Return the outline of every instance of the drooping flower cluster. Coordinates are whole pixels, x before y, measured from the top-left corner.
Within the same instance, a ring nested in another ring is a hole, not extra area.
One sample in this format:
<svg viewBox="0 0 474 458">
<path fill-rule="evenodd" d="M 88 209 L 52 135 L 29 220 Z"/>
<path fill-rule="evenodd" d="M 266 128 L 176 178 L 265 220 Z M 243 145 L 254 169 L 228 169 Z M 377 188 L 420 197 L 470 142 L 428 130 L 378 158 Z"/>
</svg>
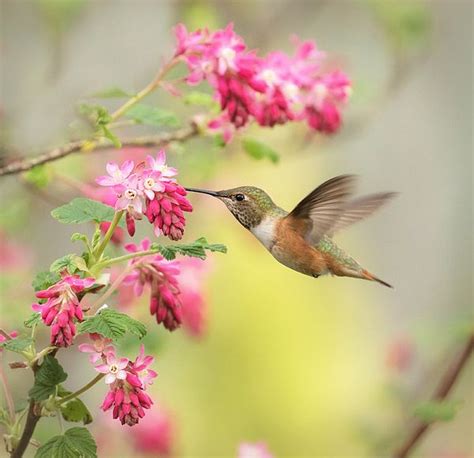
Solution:
<svg viewBox="0 0 474 458">
<path fill-rule="evenodd" d="M 145 392 L 147 385 L 152 384 L 158 373 L 148 368 L 155 359 L 151 356 L 144 356 L 144 345 L 141 345 L 139 354 L 133 362 L 126 358 L 118 358 L 114 347 L 110 344 L 110 340 L 98 335 L 90 334 L 94 344 L 83 344 L 79 346 L 79 350 L 90 354 L 90 362 L 100 362 L 95 367 L 96 371 L 105 375 L 104 381 L 109 387 L 109 391 L 106 396 L 101 407 L 105 412 L 113 407 L 113 419 L 119 419 L 122 425 L 126 424 L 132 426 L 138 423 L 145 415 L 145 410 L 150 408 L 153 402 L 149 395 Z"/>
<path fill-rule="evenodd" d="M 45 290 L 38 291 L 35 296 L 40 299 L 48 299 L 43 304 L 37 303 L 32 305 L 33 310 L 41 313 L 42 320 L 46 325 L 51 327 L 51 331 L 50 340 L 51 344 L 60 347 L 66 347 L 71 345 L 76 332 L 76 328 L 74 322 L 83 320 L 83 312 L 77 294 L 90 287 L 94 284 L 95 280 L 92 278 L 81 278 L 77 275 L 64 275 L 58 282 Z"/>
<path fill-rule="evenodd" d="M 124 285 L 133 285 L 135 295 L 140 296 L 143 292 L 144 286 L 149 286 L 151 291 L 150 300 L 150 313 L 155 316 L 158 324 L 163 323 L 166 329 L 172 331 L 178 328 L 181 324 L 183 319 L 180 298 L 180 291 L 178 283 L 179 265 L 178 261 L 168 261 L 158 254 L 134 258 L 129 265 L 135 267 L 129 275 L 123 281 Z M 132 253 L 149 250 L 151 246 L 150 240 L 146 238 L 139 245 L 131 244 L 126 245 L 125 249 Z"/>
<path fill-rule="evenodd" d="M 140 219 L 145 215 L 154 226 L 154 231 L 157 236 L 162 234 L 174 240 L 178 240 L 183 237 L 185 222 L 184 212 L 192 212 L 192 206 L 186 198 L 186 190 L 177 183 L 175 177 L 177 173 L 176 169 L 166 166 L 166 154 L 162 149 L 155 160 L 152 156 L 147 156 L 146 163 L 141 163 L 136 166 L 133 161 L 127 160 L 120 166 L 115 163 L 108 163 L 106 167 L 109 175 L 98 177 L 96 181 L 99 185 L 112 188 L 116 195 L 115 207 L 117 211 L 126 210 L 127 230 L 132 237 L 135 232 L 135 220 Z"/>
<path fill-rule="evenodd" d="M 261 126 L 272 126 L 290 121 L 300 121 L 305 120 L 312 129 L 329 134 L 335 132 L 341 124 L 340 108 L 348 99 L 351 89 L 351 84 L 347 76 L 339 71 L 323 72 L 322 67 L 325 56 L 312 41 L 299 42 L 295 40 L 296 50 L 292 56 L 280 51 L 272 52 L 262 57 L 258 56 L 255 51 L 248 50 L 243 39 L 234 32 L 232 23 L 223 29 L 211 33 L 206 29 L 189 33 L 183 24 L 179 24 L 175 30 L 177 41 L 175 56 L 180 57 L 186 62 L 189 72 L 187 79 L 188 84 L 195 85 L 205 79 L 212 87 L 223 111 L 220 116 L 209 123 L 209 128 L 222 130 L 225 142 L 229 140 L 232 134 L 232 128 L 244 127 L 250 120 L 254 120 Z"/>
</svg>

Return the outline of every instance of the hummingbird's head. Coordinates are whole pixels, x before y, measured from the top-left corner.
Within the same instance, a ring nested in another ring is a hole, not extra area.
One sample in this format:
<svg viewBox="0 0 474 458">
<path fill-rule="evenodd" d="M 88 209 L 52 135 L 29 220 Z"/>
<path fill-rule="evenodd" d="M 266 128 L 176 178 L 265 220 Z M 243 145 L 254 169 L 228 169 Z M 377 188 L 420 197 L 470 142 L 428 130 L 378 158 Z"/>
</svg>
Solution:
<svg viewBox="0 0 474 458">
<path fill-rule="evenodd" d="M 244 186 L 231 189 L 219 191 L 213 191 L 191 188 L 186 188 L 187 191 L 207 194 L 215 197 L 222 201 L 241 224 L 248 229 L 259 225 L 267 213 L 273 209 L 275 205 L 270 197 L 266 192 L 259 188 L 248 186 Z"/>
</svg>

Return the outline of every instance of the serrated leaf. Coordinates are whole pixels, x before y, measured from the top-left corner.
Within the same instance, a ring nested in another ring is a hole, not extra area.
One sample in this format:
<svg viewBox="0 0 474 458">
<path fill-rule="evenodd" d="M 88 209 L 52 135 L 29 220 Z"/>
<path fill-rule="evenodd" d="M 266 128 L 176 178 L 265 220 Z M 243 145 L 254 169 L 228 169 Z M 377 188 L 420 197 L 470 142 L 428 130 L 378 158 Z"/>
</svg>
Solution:
<svg viewBox="0 0 474 458">
<path fill-rule="evenodd" d="M 51 180 L 52 177 L 51 170 L 47 165 L 40 165 L 34 167 L 28 171 L 22 174 L 26 181 L 39 188 L 43 188 L 47 186 Z"/>
<path fill-rule="evenodd" d="M 67 375 L 57 360 L 57 359 L 50 355 L 46 355 L 42 364 L 37 371 L 35 375 L 35 381 L 33 386 L 29 392 L 29 396 L 36 401 L 45 400 L 52 394 L 54 394 L 56 390 L 56 386 L 66 380 Z"/>
<path fill-rule="evenodd" d="M 242 142 L 244 150 L 252 157 L 258 160 L 265 159 L 269 159 L 271 162 L 276 163 L 279 161 L 279 156 L 277 152 L 267 145 L 255 139 L 251 138 L 243 138 Z"/>
<path fill-rule="evenodd" d="M 49 440 L 36 451 L 35 458 L 97 458 L 97 447 L 93 438 L 89 431 L 85 428 L 81 427 L 74 427 L 66 431 L 64 435 L 55 436 Z"/>
<path fill-rule="evenodd" d="M 170 260 L 175 259 L 177 254 L 204 259 L 206 258 L 206 251 L 226 253 L 228 248 L 222 244 L 209 244 L 205 238 L 201 237 L 194 242 L 189 244 L 183 244 L 163 245 L 155 243 L 152 244 L 151 248 L 158 251 L 165 259 Z"/>
<path fill-rule="evenodd" d="M 0 344 L 0 348 L 7 350 L 12 352 L 21 353 L 28 349 L 32 345 L 33 341 L 30 337 L 17 337 L 10 340 L 6 340 Z"/>
<path fill-rule="evenodd" d="M 135 95 L 124 90 L 118 87 L 110 87 L 92 94 L 89 96 L 92 98 L 127 98 L 132 97 Z"/>
<path fill-rule="evenodd" d="M 438 421 L 443 421 L 445 422 L 450 421 L 454 418 L 456 414 L 459 409 L 461 403 L 458 401 L 448 401 L 430 401 L 418 404 L 414 411 L 414 415 L 421 419 L 424 423 L 430 423 Z"/>
<path fill-rule="evenodd" d="M 145 336 L 147 332 L 146 327 L 138 321 L 133 319 L 127 315 L 108 308 L 104 309 L 94 316 L 86 319 L 78 325 L 78 333 L 98 333 L 105 337 L 116 340 L 123 336 L 127 332 L 134 334 L 141 338 Z"/>
<path fill-rule="evenodd" d="M 34 312 L 28 319 L 24 321 L 24 326 L 28 328 L 32 328 L 34 325 L 38 324 L 41 320 L 41 314 L 37 312 Z"/>
<path fill-rule="evenodd" d="M 73 422 L 83 422 L 84 425 L 91 423 L 93 420 L 92 416 L 86 405 L 79 398 L 75 398 L 60 405 L 61 414 L 66 421 Z M 61 397 L 71 394 L 72 393 L 66 390 L 61 390 Z"/>
<path fill-rule="evenodd" d="M 68 254 L 54 261 L 50 266 L 50 271 L 59 273 L 66 270 L 71 274 L 75 273 L 78 270 L 76 265 L 74 262 L 74 258 L 78 256 L 74 254 Z"/>
<path fill-rule="evenodd" d="M 142 104 L 137 104 L 133 106 L 126 112 L 126 116 L 133 119 L 136 123 L 156 126 L 179 127 L 180 123 L 179 119 L 173 113 L 153 106 Z"/>
<path fill-rule="evenodd" d="M 39 272 L 33 280 L 32 282 L 32 286 L 35 291 L 45 290 L 60 280 L 60 276 L 54 272 L 48 272 Z"/>
<path fill-rule="evenodd" d="M 106 221 L 110 221 L 113 219 L 115 212 L 114 208 L 91 199 L 79 197 L 81 198 L 75 198 L 70 202 L 53 210 L 50 214 L 58 221 L 65 224 L 79 224 L 93 221 L 99 223 Z"/>
</svg>

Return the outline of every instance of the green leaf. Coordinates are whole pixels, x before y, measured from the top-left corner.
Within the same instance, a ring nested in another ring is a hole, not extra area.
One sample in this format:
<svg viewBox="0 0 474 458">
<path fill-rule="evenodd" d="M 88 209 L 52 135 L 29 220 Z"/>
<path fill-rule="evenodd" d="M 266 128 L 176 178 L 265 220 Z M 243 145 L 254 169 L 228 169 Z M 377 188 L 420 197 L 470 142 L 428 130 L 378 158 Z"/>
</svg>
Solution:
<svg viewBox="0 0 474 458">
<path fill-rule="evenodd" d="M 110 221 L 113 219 L 115 212 L 114 208 L 91 199 L 79 197 L 81 198 L 75 198 L 70 202 L 53 210 L 50 214 L 58 221 L 65 224 L 79 224 L 93 221 L 97 223 L 106 221 Z"/>
<path fill-rule="evenodd" d="M 13 352 L 22 353 L 26 350 L 33 344 L 33 340 L 28 337 L 17 337 L 5 341 L 0 344 L 0 348 Z"/>
<path fill-rule="evenodd" d="M 87 407 L 80 398 L 75 398 L 60 405 L 60 409 L 63 417 L 66 421 L 73 422 L 83 422 L 84 425 L 91 423 L 93 420 L 92 416 Z M 61 385 L 60 387 L 59 385 L 58 394 L 61 398 L 72 394 L 72 392 L 64 389 Z"/>
<path fill-rule="evenodd" d="M 41 320 L 41 314 L 37 312 L 34 312 L 28 319 L 24 321 L 24 326 L 27 328 L 31 328 L 35 325 L 39 323 Z"/>
<path fill-rule="evenodd" d="M 35 291 L 45 290 L 60 280 L 60 276 L 57 273 L 44 271 L 45 272 L 39 272 L 36 276 L 32 282 L 32 286 Z"/>
<path fill-rule="evenodd" d="M 79 113 L 85 116 L 93 123 L 97 126 L 101 126 L 106 125 L 112 120 L 110 115 L 108 111 L 105 107 L 100 105 L 80 104 L 79 107 Z"/>
<path fill-rule="evenodd" d="M 136 123 L 156 126 L 179 127 L 180 123 L 179 119 L 173 113 L 153 106 L 142 104 L 136 104 L 129 109 L 126 113 L 126 116 L 133 119 Z"/>
<path fill-rule="evenodd" d="M 51 180 L 52 176 L 50 167 L 44 164 L 42 165 L 36 166 L 31 169 L 23 174 L 23 176 L 27 182 L 39 188 L 43 188 L 47 186 Z"/>
<path fill-rule="evenodd" d="M 165 259 L 170 260 L 175 259 L 177 254 L 204 259 L 206 258 L 206 251 L 226 253 L 228 248 L 222 244 L 209 244 L 205 238 L 201 237 L 194 242 L 189 244 L 162 245 L 155 243 L 152 244 L 151 248 L 160 252 L 160 253 Z"/>
<path fill-rule="evenodd" d="M 36 451 L 35 458 L 97 458 L 97 446 L 90 432 L 85 427 L 74 427 L 66 431 L 64 435 L 58 435 L 53 437 L 49 440 Z"/>
<path fill-rule="evenodd" d="M 448 401 L 430 401 L 418 404 L 414 411 L 414 415 L 421 419 L 424 423 L 430 423 L 438 421 L 442 421 L 444 422 L 451 421 L 455 416 L 461 404 L 459 401 Z"/>
<path fill-rule="evenodd" d="M 56 260 L 51 264 L 50 269 L 51 272 L 57 272 L 59 273 L 65 270 L 70 274 L 73 274 L 79 271 L 89 272 L 85 261 L 82 257 L 75 254 L 68 254 Z"/>
<path fill-rule="evenodd" d="M 199 91 L 192 91 L 185 95 L 183 99 L 184 103 L 190 105 L 203 106 L 209 108 L 214 108 L 218 104 L 211 94 Z"/>
<path fill-rule="evenodd" d="M 110 87 L 92 94 L 88 97 L 95 98 L 127 98 L 132 97 L 135 95 L 124 90 L 118 87 Z"/>
<path fill-rule="evenodd" d="M 50 395 L 55 393 L 56 389 L 56 386 L 66 380 L 67 376 L 57 359 L 50 355 L 46 355 L 42 364 L 39 368 L 35 375 L 35 381 L 33 386 L 29 392 L 29 396 L 36 401 L 46 400 Z"/>
<path fill-rule="evenodd" d="M 78 333 L 98 333 L 105 337 L 115 340 L 125 335 L 126 331 L 141 338 L 145 336 L 147 332 L 146 327 L 138 321 L 133 319 L 127 315 L 116 311 L 112 309 L 107 308 L 102 310 L 94 316 L 86 319 L 78 325 Z"/>
<path fill-rule="evenodd" d="M 271 162 L 276 163 L 279 161 L 279 156 L 277 152 L 267 145 L 257 140 L 250 138 L 243 138 L 242 142 L 244 150 L 252 157 L 258 160 L 265 159 L 269 159 Z"/>
<path fill-rule="evenodd" d="M 121 142 L 117 136 L 105 125 L 100 125 L 100 130 L 103 136 L 112 142 L 113 146 L 117 148 L 121 148 Z"/>
</svg>

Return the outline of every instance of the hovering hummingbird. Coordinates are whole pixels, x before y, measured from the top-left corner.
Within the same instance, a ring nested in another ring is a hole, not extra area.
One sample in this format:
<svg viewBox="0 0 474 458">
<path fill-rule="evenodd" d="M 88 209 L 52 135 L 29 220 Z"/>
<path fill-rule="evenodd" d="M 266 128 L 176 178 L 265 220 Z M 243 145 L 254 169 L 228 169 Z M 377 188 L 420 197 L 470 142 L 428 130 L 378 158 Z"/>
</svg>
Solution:
<svg viewBox="0 0 474 458">
<path fill-rule="evenodd" d="M 292 269 L 315 278 L 327 274 L 364 279 L 378 282 L 388 287 L 393 287 L 366 270 L 335 244 L 331 237 L 338 231 L 370 215 L 396 194 L 389 192 L 374 194 L 351 200 L 356 177 L 352 175 L 343 175 L 328 180 L 310 193 L 289 213 L 276 205 L 266 192 L 256 187 L 246 186 L 220 191 L 213 191 L 186 187 L 187 191 L 207 194 L 221 200 L 240 223 L 252 233 L 279 262 Z"/>
</svg>

